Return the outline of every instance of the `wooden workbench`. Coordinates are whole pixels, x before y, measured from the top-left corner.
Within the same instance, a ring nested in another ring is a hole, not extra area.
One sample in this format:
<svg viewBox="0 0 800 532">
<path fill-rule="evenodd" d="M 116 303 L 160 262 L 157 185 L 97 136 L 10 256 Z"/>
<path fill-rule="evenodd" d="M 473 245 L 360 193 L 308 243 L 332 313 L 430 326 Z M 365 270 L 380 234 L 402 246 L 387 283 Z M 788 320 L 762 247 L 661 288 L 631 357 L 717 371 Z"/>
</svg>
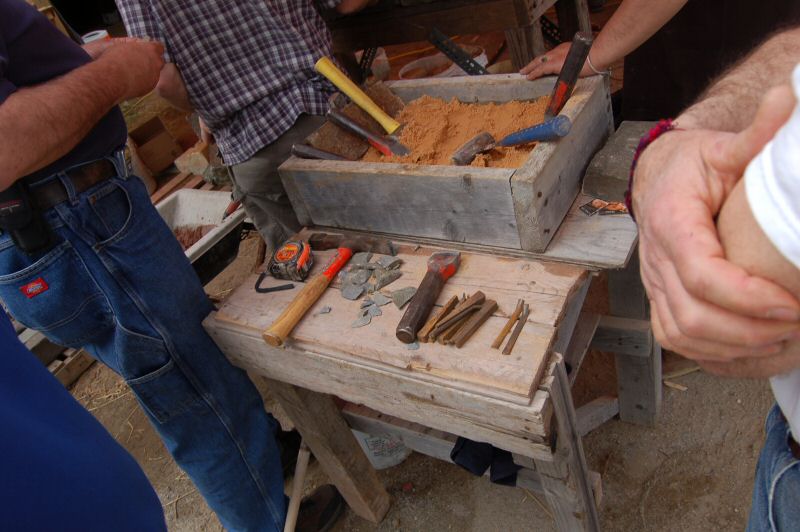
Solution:
<svg viewBox="0 0 800 532">
<path fill-rule="evenodd" d="M 462 268 L 449 282 L 438 304 L 454 293 L 479 290 L 499 302 L 500 308 L 463 349 L 423 343 L 418 350 L 409 350 L 394 338 L 394 329 L 402 313 L 390 304 L 368 327 L 350 328 L 360 303 L 343 299 L 336 288 L 330 288 L 299 324 L 285 349 L 270 347 L 260 335 L 293 296 L 294 291 L 259 294 L 252 292 L 254 277 L 235 290 L 205 322 L 206 328 L 234 364 L 266 378 L 272 391 L 355 513 L 374 522 L 380 521 L 388 509 L 389 497 L 346 425 L 369 432 L 395 434 L 413 449 L 445 460 L 457 435 L 512 451 L 516 463 L 523 466 L 518 484 L 546 495 L 560 530 L 597 530 L 598 475 L 588 472 L 580 436 L 618 413 L 624 421 L 654 424 L 660 405 L 660 353 L 646 321 L 646 307 L 635 261 L 629 260 L 636 244 L 636 226 L 626 217 L 580 215 L 576 208 L 585 198 L 578 198 L 545 255 L 522 252 L 501 256 L 494 250 L 462 245 Z M 575 411 L 569 391 L 588 346 L 618 353 L 619 398 L 602 398 Z M 440 241 L 402 242 L 398 240 L 404 275 L 386 290 L 416 285 L 424 273 L 424 259 L 434 250 L 454 248 L 452 244 Z M 488 346 L 519 297 L 531 302 L 532 312 L 519 343 L 508 358 Z M 608 269 L 612 318 L 581 311 L 593 271 Z M 335 395 L 353 404 L 340 411 L 330 397 Z M 318 269 L 326 254 L 319 253 Z"/>
</svg>

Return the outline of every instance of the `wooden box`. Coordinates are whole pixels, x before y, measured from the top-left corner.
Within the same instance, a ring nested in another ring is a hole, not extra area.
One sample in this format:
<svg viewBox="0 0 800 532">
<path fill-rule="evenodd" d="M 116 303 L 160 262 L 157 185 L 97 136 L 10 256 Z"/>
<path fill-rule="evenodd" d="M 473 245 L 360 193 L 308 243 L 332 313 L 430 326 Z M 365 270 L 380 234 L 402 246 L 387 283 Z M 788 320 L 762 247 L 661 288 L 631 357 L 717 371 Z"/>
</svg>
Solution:
<svg viewBox="0 0 800 532">
<path fill-rule="evenodd" d="M 279 168 L 280 175 L 301 224 L 378 232 L 540 252 L 545 250 L 578 193 L 583 172 L 591 158 L 612 130 L 612 114 L 608 88 L 602 76 L 581 79 L 562 112 L 572 120 L 571 132 L 560 141 L 537 144 L 524 164 L 517 169 L 308 160 L 292 157 Z M 407 103 L 425 94 L 446 99 L 456 98 L 464 102 L 504 102 L 516 100 L 532 100 L 551 93 L 555 78 L 531 81 L 515 74 L 399 81 L 388 84 L 392 91 Z M 519 124 L 521 128 L 534 124 Z"/>
<path fill-rule="evenodd" d="M 160 118 L 156 116 L 128 133 L 136 147 L 138 155 L 151 172 L 158 173 L 169 167 L 184 151 L 166 129 Z"/>
</svg>

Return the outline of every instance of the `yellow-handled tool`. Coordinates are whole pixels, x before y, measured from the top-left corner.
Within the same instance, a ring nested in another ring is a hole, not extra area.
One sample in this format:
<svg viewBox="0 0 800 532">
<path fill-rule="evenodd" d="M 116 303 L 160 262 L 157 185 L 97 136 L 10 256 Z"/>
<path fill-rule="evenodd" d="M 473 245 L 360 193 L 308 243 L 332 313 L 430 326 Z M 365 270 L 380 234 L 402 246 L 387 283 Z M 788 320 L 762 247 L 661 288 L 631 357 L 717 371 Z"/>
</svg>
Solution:
<svg viewBox="0 0 800 532">
<path fill-rule="evenodd" d="M 400 123 L 395 120 L 387 114 L 366 94 L 354 83 L 327 57 L 324 56 L 319 59 L 315 65 L 316 70 L 330 80 L 334 85 L 371 116 L 385 129 L 388 134 L 392 134 L 400 127 Z"/>
</svg>

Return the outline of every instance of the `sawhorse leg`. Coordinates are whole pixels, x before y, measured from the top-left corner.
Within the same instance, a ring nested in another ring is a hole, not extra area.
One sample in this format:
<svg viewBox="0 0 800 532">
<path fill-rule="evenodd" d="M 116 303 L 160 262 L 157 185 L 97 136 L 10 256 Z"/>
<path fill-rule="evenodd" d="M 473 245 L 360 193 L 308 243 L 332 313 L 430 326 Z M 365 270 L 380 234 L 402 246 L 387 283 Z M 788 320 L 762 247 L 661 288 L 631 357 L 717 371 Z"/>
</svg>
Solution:
<svg viewBox="0 0 800 532">
<path fill-rule="evenodd" d="M 639 268 L 638 250 L 634 250 L 634 254 L 626 268 L 609 272 L 609 303 L 612 316 L 627 319 L 616 322 L 628 322 L 632 325 L 619 335 L 617 349 L 609 345 L 608 350 L 615 352 L 615 361 L 617 371 L 620 417 L 623 421 L 650 426 L 655 424 L 660 411 L 662 394 L 662 386 L 661 347 L 653 338 L 649 323 L 649 303 L 640 277 Z M 601 333 L 603 321 L 597 332 Z"/>
<path fill-rule="evenodd" d="M 310 449 L 352 510 L 358 515 L 374 523 L 379 523 L 388 511 L 390 504 L 389 496 L 330 396 L 277 381 L 265 379 L 272 394 L 284 409 Z"/>
</svg>

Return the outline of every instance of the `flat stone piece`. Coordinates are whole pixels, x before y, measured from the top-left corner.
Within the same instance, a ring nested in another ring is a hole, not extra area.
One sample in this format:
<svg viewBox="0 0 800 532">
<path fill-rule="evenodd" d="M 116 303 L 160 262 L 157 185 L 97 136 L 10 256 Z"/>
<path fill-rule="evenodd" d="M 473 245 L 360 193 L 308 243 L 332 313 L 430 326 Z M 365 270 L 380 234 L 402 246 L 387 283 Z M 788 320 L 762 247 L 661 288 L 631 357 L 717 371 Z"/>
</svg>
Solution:
<svg viewBox="0 0 800 532">
<path fill-rule="evenodd" d="M 362 285 L 368 282 L 373 273 L 369 270 L 364 269 L 360 269 L 353 272 L 349 273 L 346 279 L 348 283 L 356 285 Z"/>
<path fill-rule="evenodd" d="M 403 274 L 397 270 L 376 270 L 374 275 L 375 277 L 374 286 L 371 291 L 377 291 L 388 285 L 398 279 Z"/>
<path fill-rule="evenodd" d="M 366 288 L 364 285 L 344 284 L 341 289 L 341 293 L 344 298 L 350 300 L 357 300 L 365 292 Z"/>
<path fill-rule="evenodd" d="M 398 309 L 402 309 L 413 297 L 417 290 L 415 287 L 406 287 L 393 291 L 391 294 L 391 298 L 394 303 Z"/>
<path fill-rule="evenodd" d="M 381 316 L 382 312 L 380 308 L 376 305 L 368 306 L 365 310 L 373 317 Z"/>
<path fill-rule="evenodd" d="M 375 304 L 375 302 L 370 298 L 368 297 L 361 303 L 360 308 L 363 309 Z"/>
<path fill-rule="evenodd" d="M 316 314 L 318 315 L 323 314 L 327 314 L 331 312 L 332 310 L 333 309 L 329 306 L 323 306 Z"/>
<path fill-rule="evenodd" d="M 393 300 L 379 292 L 376 292 L 371 296 L 371 300 L 378 306 L 384 306 Z"/>
<path fill-rule="evenodd" d="M 360 265 L 369 263 L 372 257 L 372 252 L 359 252 L 354 254 L 351 258 L 349 262 L 352 265 Z"/>
<path fill-rule="evenodd" d="M 387 270 L 391 270 L 399 268 L 402 263 L 402 258 L 383 255 L 378 257 L 376 261 L 380 266 Z"/>
<path fill-rule="evenodd" d="M 418 341 L 415 341 L 409 344 L 406 344 L 406 349 L 411 350 L 418 350 L 420 347 L 420 345 Z"/>
<path fill-rule="evenodd" d="M 351 328 L 357 328 L 365 326 L 371 323 L 372 316 L 369 314 L 364 315 L 358 318 L 358 319 L 351 323 Z"/>
</svg>

